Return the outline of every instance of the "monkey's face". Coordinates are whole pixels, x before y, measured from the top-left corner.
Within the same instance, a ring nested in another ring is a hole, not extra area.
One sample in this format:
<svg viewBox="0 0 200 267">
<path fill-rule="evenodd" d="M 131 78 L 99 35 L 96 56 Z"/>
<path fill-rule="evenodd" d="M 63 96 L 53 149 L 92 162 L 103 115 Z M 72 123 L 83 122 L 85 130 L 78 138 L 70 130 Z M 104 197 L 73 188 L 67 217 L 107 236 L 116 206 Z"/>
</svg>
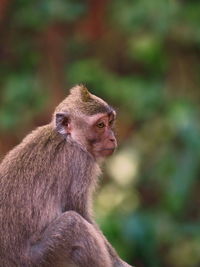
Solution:
<svg viewBox="0 0 200 267">
<path fill-rule="evenodd" d="M 73 140 L 81 145 L 85 149 L 89 152 L 97 159 L 106 157 L 112 154 L 117 147 L 117 143 L 114 132 L 115 112 L 113 111 L 108 114 L 103 113 L 90 116 L 86 116 L 72 119 L 70 127 L 70 135 Z"/>
<path fill-rule="evenodd" d="M 92 154 L 95 158 L 100 158 L 108 156 L 112 154 L 116 148 L 117 147 L 117 143 L 114 132 L 115 113 L 111 112 L 110 114 L 101 114 L 95 115 L 91 121 L 90 129 L 91 127 L 90 133 L 88 137 L 89 149 Z"/>
</svg>

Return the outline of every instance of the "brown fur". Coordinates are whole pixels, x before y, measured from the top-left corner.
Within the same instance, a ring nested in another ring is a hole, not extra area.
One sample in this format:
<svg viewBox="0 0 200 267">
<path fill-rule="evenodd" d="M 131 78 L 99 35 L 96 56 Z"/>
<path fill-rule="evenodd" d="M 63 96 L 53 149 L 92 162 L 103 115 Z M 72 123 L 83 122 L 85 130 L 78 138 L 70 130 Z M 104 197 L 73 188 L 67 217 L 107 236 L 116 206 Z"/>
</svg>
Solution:
<svg viewBox="0 0 200 267">
<path fill-rule="evenodd" d="M 95 187 L 100 170 L 99 166 L 95 158 L 83 147 L 72 139 L 67 138 L 65 134 L 60 134 L 55 126 L 55 114 L 52 123 L 37 129 L 27 136 L 20 144 L 7 154 L 0 166 L 0 267 L 12 267 L 17 266 L 32 267 L 36 266 L 63 267 L 71 266 L 94 267 L 128 266 L 127 264 L 120 260 L 118 256 L 93 221 L 90 208 L 92 195 Z M 80 99 L 80 91 L 82 87 L 74 88 L 71 93 L 58 107 L 56 112 L 60 111 L 65 112 L 70 110 L 76 112 L 75 107 Z M 99 106 L 95 112 L 102 106 L 101 110 L 107 111 L 112 109 L 103 101 L 94 96 L 94 101 L 92 102 L 92 96 L 89 92 L 91 106 L 97 101 Z M 83 108 L 85 100 L 87 104 L 87 94 L 81 103 Z M 95 109 L 93 107 L 92 115 Z"/>
<path fill-rule="evenodd" d="M 89 93 L 89 91 L 82 85 L 77 85 L 70 90 L 70 95 L 59 104 L 55 111 L 55 113 L 62 111 L 70 111 L 70 113 L 74 114 L 74 111 L 82 113 L 86 115 L 93 115 L 99 113 L 105 113 L 109 112 L 113 110 L 107 103 L 98 97 Z M 77 109 L 78 106 L 78 111 Z"/>
</svg>

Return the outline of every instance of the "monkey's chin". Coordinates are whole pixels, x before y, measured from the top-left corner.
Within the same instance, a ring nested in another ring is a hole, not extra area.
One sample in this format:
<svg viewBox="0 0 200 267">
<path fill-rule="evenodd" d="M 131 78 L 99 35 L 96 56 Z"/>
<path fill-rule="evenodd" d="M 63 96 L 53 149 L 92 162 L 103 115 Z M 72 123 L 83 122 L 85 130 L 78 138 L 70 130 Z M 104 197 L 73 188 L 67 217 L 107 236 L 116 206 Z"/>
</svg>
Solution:
<svg viewBox="0 0 200 267">
<path fill-rule="evenodd" d="M 101 157 L 105 157 L 110 156 L 114 153 L 115 149 L 113 148 L 111 149 L 103 149 L 99 151 L 99 154 Z"/>
</svg>

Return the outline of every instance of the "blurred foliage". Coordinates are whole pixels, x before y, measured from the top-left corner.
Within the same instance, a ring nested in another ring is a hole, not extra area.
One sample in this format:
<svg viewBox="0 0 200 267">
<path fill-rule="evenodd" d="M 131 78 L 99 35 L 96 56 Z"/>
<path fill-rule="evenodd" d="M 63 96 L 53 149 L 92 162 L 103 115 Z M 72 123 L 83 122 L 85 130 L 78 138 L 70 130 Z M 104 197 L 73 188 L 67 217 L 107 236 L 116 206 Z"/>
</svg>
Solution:
<svg viewBox="0 0 200 267">
<path fill-rule="evenodd" d="M 76 1 L 69 0 L 65 1 L 61 0 L 53 1 L 55 0 L 48 0 L 38 1 L 40 0 L 33 1 L 21 0 L 17 0 L 13 5 L 13 9 L 17 8 L 17 12 L 13 10 L 13 19 L 17 24 L 19 26 L 28 28 L 38 30 L 42 27 L 46 26 L 53 21 L 74 22 L 83 12 L 87 6 L 80 1 Z"/>
<path fill-rule="evenodd" d="M 200 125 L 199 121 L 200 107 L 199 75 L 200 71 L 200 2 L 193 0 L 118 0 L 112 1 L 48 0 L 17 0 L 10 2 L 5 0 L 0 3 L 1 35 L 0 54 L 1 58 L 0 71 L 0 132 L 0 149 L 1 156 L 14 145 L 35 126 L 46 123 L 49 119 L 54 106 L 67 94 L 66 89 L 80 82 L 84 83 L 96 94 L 110 102 L 118 111 L 117 131 L 119 136 L 120 145 L 117 153 L 106 162 L 103 181 L 95 200 L 96 217 L 106 235 L 124 259 L 138 267 L 200 267 L 200 213 L 199 209 L 200 199 Z"/>
</svg>

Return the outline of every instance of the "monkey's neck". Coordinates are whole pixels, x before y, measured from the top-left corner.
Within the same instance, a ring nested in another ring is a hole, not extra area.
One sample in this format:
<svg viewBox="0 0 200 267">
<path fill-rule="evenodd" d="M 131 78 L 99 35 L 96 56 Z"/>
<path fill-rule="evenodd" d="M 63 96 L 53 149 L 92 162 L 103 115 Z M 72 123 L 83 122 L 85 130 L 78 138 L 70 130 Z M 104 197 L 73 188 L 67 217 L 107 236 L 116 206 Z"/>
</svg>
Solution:
<svg viewBox="0 0 200 267">
<path fill-rule="evenodd" d="M 95 189 L 98 179 L 98 177 L 101 173 L 99 165 L 96 160 L 92 157 L 90 153 L 83 149 L 80 145 L 76 143 L 71 141 L 65 140 L 63 158 L 64 165 L 67 166 L 66 171 L 63 175 L 66 184 L 66 188 L 63 192 L 62 203 L 62 208 L 64 211 L 69 210 L 75 210 L 87 219 L 88 215 L 88 210 L 91 210 L 91 201 L 92 195 Z"/>
</svg>

